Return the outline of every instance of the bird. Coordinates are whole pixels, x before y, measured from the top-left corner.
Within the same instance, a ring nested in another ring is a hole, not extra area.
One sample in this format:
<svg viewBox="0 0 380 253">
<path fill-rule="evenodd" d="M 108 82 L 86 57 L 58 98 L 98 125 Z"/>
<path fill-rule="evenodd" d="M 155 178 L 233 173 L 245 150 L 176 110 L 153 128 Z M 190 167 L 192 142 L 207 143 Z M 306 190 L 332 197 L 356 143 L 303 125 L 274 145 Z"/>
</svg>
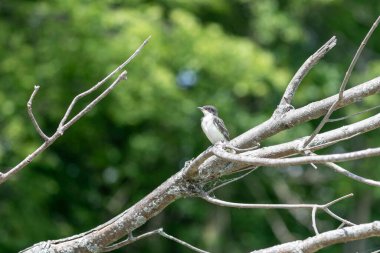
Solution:
<svg viewBox="0 0 380 253">
<path fill-rule="evenodd" d="M 228 142 L 229 140 L 229 133 L 222 119 L 218 117 L 218 112 L 215 106 L 210 105 L 206 105 L 204 106 L 198 107 L 202 112 L 204 116 L 202 117 L 201 121 L 201 125 L 202 129 L 206 136 L 212 144 L 214 144 L 218 142 Z"/>
</svg>

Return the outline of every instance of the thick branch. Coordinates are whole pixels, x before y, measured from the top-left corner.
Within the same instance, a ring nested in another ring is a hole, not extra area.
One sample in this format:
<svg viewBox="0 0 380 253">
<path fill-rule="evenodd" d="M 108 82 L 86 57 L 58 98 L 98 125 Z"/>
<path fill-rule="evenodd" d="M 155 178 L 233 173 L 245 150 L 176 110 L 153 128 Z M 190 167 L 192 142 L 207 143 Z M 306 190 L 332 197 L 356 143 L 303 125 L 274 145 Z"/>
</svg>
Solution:
<svg viewBox="0 0 380 253">
<path fill-rule="evenodd" d="M 312 237 L 306 239 L 287 243 L 264 249 L 253 251 L 250 253 L 291 253 L 296 252 L 311 253 L 335 244 L 351 241 L 359 240 L 372 237 L 380 237 L 380 221 L 375 221 L 371 223 L 362 224 L 335 230 L 322 233 Z"/>
<path fill-rule="evenodd" d="M 187 189 L 188 183 L 182 180 L 182 172 L 178 172 L 141 200 L 125 211 L 109 221 L 87 232 L 71 237 L 59 240 L 52 240 L 47 242 L 39 243 L 21 252 L 24 253 L 44 252 L 65 253 L 70 249 L 70 252 L 83 253 L 101 252 L 107 246 L 131 233 L 132 231 L 141 226 L 148 220 L 155 216 L 159 213 L 171 203 L 177 199 L 185 196 L 189 192 Z"/>
</svg>

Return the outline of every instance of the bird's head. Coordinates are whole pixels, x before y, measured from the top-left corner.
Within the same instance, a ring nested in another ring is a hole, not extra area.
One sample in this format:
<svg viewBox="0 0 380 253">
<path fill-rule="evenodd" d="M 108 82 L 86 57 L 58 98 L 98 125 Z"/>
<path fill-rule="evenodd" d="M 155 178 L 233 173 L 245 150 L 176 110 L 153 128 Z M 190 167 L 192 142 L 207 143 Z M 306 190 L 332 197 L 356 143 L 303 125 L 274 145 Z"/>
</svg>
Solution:
<svg viewBox="0 0 380 253">
<path fill-rule="evenodd" d="M 209 114 L 215 115 L 216 116 L 218 115 L 218 111 L 217 111 L 216 107 L 215 107 L 211 105 L 204 105 L 206 106 L 198 107 L 201 111 L 202 111 L 205 116 Z"/>
</svg>

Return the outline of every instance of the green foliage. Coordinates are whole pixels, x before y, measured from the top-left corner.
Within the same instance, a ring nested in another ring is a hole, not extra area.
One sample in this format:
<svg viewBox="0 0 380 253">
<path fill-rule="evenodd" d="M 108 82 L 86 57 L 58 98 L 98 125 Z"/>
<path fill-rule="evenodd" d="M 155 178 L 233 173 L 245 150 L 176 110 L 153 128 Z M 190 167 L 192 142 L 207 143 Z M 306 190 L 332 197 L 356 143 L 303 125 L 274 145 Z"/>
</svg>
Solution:
<svg viewBox="0 0 380 253">
<path fill-rule="evenodd" d="M 0 163 L 2 170 L 14 166 L 42 143 L 26 114 L 26 104 L 35 84 L 42 86 L 34 101 L 34 111 L 41 126 L 47 134 L 53 134 L 72 97 L 95 84 L 129 56 L 145 38 L 152 34 L 151 41 L 128 67 L 128 80 L 122 83 L 88 115 L 66 132 L 63 137 L 12 180 L 0 186 L 0 215 L 2 222 L 0 230 L 0 252 L 14 252 L 39 241 L 64 237 L 85 231 L 113 217 L 140 199 L 183 166 L 185 162 L 209 146 L 199 127 L 200 112 L 195 107 L 207 104 L 216 104 L 233 137 L 270 117 L 291 77 L 306 58 L 334 34 L 338 35 L 338 45 L 305 79 L 296 98 L 296 107 L 335 93 L 354 52 L 380 10 L 378 1 L 367 2 L 327 0 L 299 1 L 248 1 L 244 0 L 226 1 L 135 0 L 131 1 L 21 1 L 0 1 Z M 204 247 L 214 252 L 241 252 L 277 244 L 266 212 L 255 210 L 232 210 L 208 205 L 199 200 L 179 200 L 140 230 L 162 227 L 168 232 L 200 247 Z M 218 193 L 227 199 L 248 202 L 282 202 L 272 189 L 285 180 L 293 194 L 298 194 L 303 203 L 327 201 L 349 192 L 358 192 L 356 200 L 339 208 L 343 216 L 361 217 L 361 211 L 347 208 L 360 203 L 360 194 L 369 194 L 371 203 L 380 200 L 379 192 L 321 169 L 316 172 L 309 168 L 291 168 L 279 171 L 262 170 L 242 182 L 232 185 Z M 380 50 L 378 30 L 373 36 L 353 76 L 351 85 L 378 76 L 380 63 L 376 58 Z M 160 252 L 185 251 L 181 246 L 161 238 L 149 238 L 147 243 L 138 243 L 129 247 L 136 252 Z M 313 233 L 285 211 L 278 214 L 298 239 L 308 237 Z M 270 139 L 267 143 L 276 143 L 309 134 L 317 122 L 316 121 Z M 380 175 L 374 159 L 357 164 L 348 162 L 347 167 L 360 167 L 364 176 L 380 179 Z M 336 113 L 337 117 L 359 111 L 377 104 L 378 96 Z M 378 146 L 379 137 L 372 132 L 360 138 L 362 147 Z M 372 208 L 370 214 L 357 222 L 379 219 L 379 211 Z M 325 218 L 325 228 L 332 228 L 336 221 Z M 78 112 L 91 98 L 85 98 L 76 106 Z M 340 149 L 354 149 L 358 146 L 352 141 Z M 254 196 L 254 185 L 260 185 L 262 194 Z M 347 119 L 350 123 L 361 117 Z M 334 247 L 330 252 L 341 252 Z"/>
</svg>

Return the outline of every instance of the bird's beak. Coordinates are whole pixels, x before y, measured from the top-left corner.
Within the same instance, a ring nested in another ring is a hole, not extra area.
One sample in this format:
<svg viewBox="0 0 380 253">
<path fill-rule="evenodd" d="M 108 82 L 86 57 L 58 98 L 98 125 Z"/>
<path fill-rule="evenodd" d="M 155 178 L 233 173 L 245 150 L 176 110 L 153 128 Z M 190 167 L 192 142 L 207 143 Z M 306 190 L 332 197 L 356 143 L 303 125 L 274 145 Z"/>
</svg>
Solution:
<svg viewBox="0 0 380 253">
<path fill-rule="evenodd" d="M 204 110 L 203 107 L 196 107 L 202 111 Z"/>
</svg>

